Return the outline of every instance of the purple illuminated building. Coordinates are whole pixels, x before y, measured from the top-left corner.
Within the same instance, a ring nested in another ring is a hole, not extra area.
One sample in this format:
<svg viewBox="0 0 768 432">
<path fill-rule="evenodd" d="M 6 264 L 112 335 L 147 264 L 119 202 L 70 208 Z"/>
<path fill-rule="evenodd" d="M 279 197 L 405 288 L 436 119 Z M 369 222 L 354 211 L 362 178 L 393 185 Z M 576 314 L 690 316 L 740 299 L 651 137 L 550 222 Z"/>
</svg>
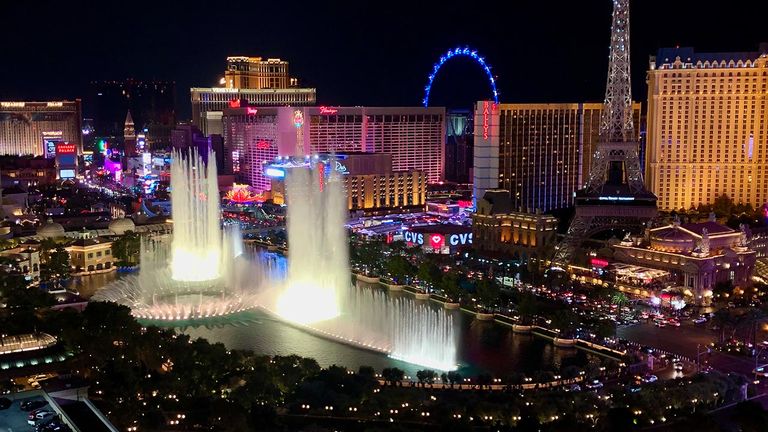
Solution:
<svg viewBox="0 0 768 432">
<path fill-rule="evenodd" d="M 223 144 L 223 140 L 221 135 L 213 134 L 207 137 L 194 125 L 185 124 L 181 124 L 171 131 L 171 140 L 173 148 L 184 151 L 194 146 L 207 164 L 208 159 L 208 149 L 211 148 L 215 153 L 217 158 L 216 162 L 219 174 L 231 174 L 231 172 L 227 172 L 226 167 L 231 167 L 231 163 L 226 163 L 225 159 L 227 156 L 224 151 Z"/>
</svg>

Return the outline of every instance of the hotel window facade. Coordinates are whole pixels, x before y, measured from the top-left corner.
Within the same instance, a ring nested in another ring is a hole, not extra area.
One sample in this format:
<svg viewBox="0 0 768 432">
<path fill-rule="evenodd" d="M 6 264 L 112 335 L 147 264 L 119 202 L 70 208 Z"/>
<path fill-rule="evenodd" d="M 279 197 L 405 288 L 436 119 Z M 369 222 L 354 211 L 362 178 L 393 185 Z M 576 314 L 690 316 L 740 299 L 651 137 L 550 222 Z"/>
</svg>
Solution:
<svg viewBox="0 0 768 432">
<path fill-rule="evenodd" d="M 588 176 L 594 151 L 599 139 L 600 118 L 603 105 L 599 103 L 564 103 L 560 104 L 499 104 L 493 109 L 490 124 L 498 126 L 498 136 L 490 135 L 490 146 L 498 146 L 498 169 L 493 168 L 488 177 L 498 178 L 489 186 L 510 191 L 512 209 L 533 212 L 537 210 L 546 211 L 573 206 L 574 192 L 582 188 Z M 637 134 L 636 139 L 640 141 L 642 128 L 641 103 L 633 103 L 633 111 Z M 475 143 L 482 142 L 483 128 L 475 126 Z M 475 124 L 482 125 L 483 118 L 476 115 Z"/>
<path fill-rule="evenodd" d="M 696 53 L 693 48 L 668 48 L 660 50 L 656 57 L 651 57 L 648 79 L 648 148 L 646 154 L 646 185 L 657 195 L 659 208 L 667 210 L 682 209 L 713 204 L 716 197 L 726 194 L 737 203 L 750 204 L 757 207 L 768 202 L 768 175 L 765 168 L 768 163 L 768 131 L 765 118 L 768 110 L 768 45 L 763 44 L 758 52 L 718 53 Z"/>
</svg>

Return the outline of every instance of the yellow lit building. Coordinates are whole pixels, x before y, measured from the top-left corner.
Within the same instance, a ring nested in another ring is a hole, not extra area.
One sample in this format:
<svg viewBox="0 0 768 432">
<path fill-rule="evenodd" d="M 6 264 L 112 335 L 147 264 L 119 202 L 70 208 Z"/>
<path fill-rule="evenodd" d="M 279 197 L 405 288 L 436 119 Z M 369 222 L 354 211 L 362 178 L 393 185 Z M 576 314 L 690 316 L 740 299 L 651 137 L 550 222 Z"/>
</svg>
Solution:
<svg viewBox="0 0 768 432">
<path fill-rule="evenodd" d="M 534 271 L 551 255 L 556 241 L 556 231 L 558 219 L 549 215 L 520 212 L 512 210 L 511 200 L 508 190 L 487 190 L 482 199 L 478 201 L 476 213 L 472 215 L 473 246 L 478 252 L 495 255 L 502 255 L 518 259 L 527 264 L 529 270 Z"/>
<path fill-rule="evenodd" d="M 745 227 L 738 231 L 717 223 L 712 219 L 706 222 L 681 224 L 678 220 L 669 225 L 646 230 L 645 237 L 628 238 L 613 246 L 615 261 L 668 272 L 670 281 L 696 304 L 709 304 L 716 283 L 730 281 L 736 287 L 745 288 L 752 284 L 751 277 L 755 268 L 756 254 L 749 246 L 749 238 Z M 646 296 L 660 293 L 652 293 L 616 284 L 619 289 Z"/>
<path fill-rule="evenodd" d="M 348 152 L 336 155 L 340 160 L 332 162 L 337 172 L 341 174 L 347 196 L 348 210 L 352 212 L 361 212 L 367 215 L 375 215 L 392 213 L 423 212 L 426 205 L 427 175 L 421 170 L 392 171 L 392 155 L 380 153 Z M 284 176 L 271 179 L 271 194 L 274 204 L 285 204 L 285 192 Z"/>
<path fill-rule="evenodd" d="M 647 145 L 645 171 L 646 186 L 657 196 L 659 209 L 686 209 L 703 204 L 712 204 L 717 196 L 726 194 L 737 203 L 750 204 L 756 207 L 768 203 L 768 125 L 765 120 L 768 109 L 768 44 L 762 44 L 758 52 L 708 53 L 697 53 L 691 48 L 662 48 L 656 57 L 651 57 L 648 84 Z"/>
<path fill-rule="evenodd" d="M 112 241 L 105 238 L 92 236 L 87 233 L 82 233 L 73 243 L 66 248 L 69 253 L 73 274 L 81 274 L 105 272 L 115 270 L 114 264 L 114 260 L 111 249 Z"/>
<path fill-rule="evenodd" d="M 280 59 L 274 59 L 270 58 L 265 60 L 260 57 L 232 56 L 227 58 L 227 68 L 225 72 L 225 85 L 227 88 L 246 89 L 285 89 L 295 83 L 288 76 L 288 62 Z"/>
</svg>

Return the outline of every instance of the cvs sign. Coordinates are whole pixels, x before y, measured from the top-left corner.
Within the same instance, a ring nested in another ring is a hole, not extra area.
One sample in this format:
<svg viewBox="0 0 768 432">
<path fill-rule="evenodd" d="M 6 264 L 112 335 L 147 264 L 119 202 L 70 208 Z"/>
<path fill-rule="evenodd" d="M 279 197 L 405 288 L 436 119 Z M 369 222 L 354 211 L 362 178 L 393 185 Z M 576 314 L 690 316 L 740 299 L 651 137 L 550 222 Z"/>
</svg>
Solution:
<svg viewBox="0 0 768 432">
<path fill-rule="evenodd" d="M 472 233 L 463 233 L 461 234 L 455 234 L 451 235 L 448 239 L 450 245 L 455 246 L 461 245 L 472 244 Z"/>
<path fill-rule="evenodd" d="M 423 245 L 424 243 L 424 235 L 421 233 L 416 233 L 408 231 L 404 231 L 404 240 L 409 243 L 415 243 L 413 244 Z"/>
</svg>

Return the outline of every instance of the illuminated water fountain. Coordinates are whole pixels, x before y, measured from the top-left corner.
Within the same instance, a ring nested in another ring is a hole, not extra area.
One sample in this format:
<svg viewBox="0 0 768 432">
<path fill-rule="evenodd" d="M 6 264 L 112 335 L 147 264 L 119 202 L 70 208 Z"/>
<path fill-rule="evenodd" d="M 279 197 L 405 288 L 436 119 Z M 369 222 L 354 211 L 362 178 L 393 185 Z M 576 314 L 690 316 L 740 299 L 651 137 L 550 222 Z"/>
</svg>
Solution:
<svg viewBox="0 0 768 432">
<path fill-rule="evenodd" d="M 340 314 L 340 293 L 349 285 L 350 275 L 348 259 L 346 230 L 344 226 L 346 219 L 345 195 L 339 179 L 332 175 L 326 182 L 321 169 L 319 174 L 305 167 L 287 170 L 285 182 L 288 200 L 287 215 L 287 226 L 289 250 L 287 277 L 285 287 L 277 302 L 276 308 L 279 315 L 290 321 L 305 324 L 321 321 L 336 317 Z"/>
<path fill-rule="evenodd" d="M 227 315 L 256 307 L 254 291 L 263 281 L 261 268 L 243 257 L 242 238 L 237 224 L 221 228 L 219 198 L 214 151 L 209 151 L 209 165 L 194 151 L 186 158 L 180 153 L 174 154 L 171 170 L 171 192 L 174 232 L 171 238 L 142 238 L 140 273 L 119 279 L 97 292 L 92 301 L 111 301 L 130 307 L 134 316 L 144 319 L 166 321 L 194 320 Z"/>
<path fill-rule="evenodd" d="M 441 308 L 435 309 L 409 298 L 394 298 L 381 291 L 357 288 L 351 285 L 346 228 L 346 197 L 341 179 L 335 171 L 328 173 L 321 162 L 312 167 L 296 167 L 285 170 L 287 200 L 288 256 L 287 274 L 281 288 L 263 298 L 264 306 L 282 318 L 318 335 L 359 347 L 384 353 L 394 358 L 440 370 L 454 370 L 457 366 L 457 336 L 451 313 Z"/>
</svg>

